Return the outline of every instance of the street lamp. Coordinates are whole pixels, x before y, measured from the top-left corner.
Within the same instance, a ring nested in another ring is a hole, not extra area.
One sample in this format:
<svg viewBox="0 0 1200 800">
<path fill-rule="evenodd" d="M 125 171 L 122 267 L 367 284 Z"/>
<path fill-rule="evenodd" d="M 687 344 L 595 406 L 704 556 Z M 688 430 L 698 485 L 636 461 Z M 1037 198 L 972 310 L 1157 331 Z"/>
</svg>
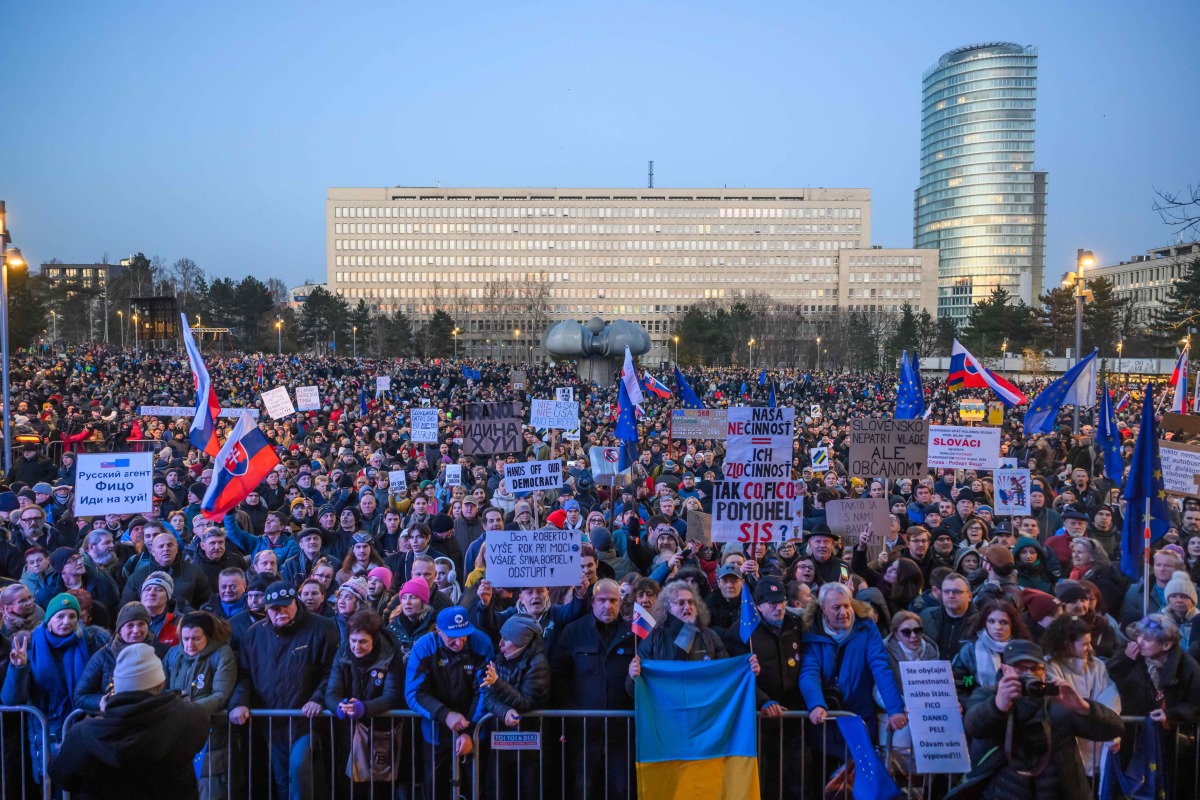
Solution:
<svg viewBox="0 0 1200 800">
<path fill-rule="evenodd" d="M 821 343 L 821 337 L 816 337 L 817 349 L 817 363 L 816 370 L 820 373 Z"/>
<path fill-rule="evenodd" d="M 138 323 L 138 316 L 136 312 L 132 313 L 132 318 L 135 334 L 135 354 L 138 350 L 139 346 L 139 337 L 140 333 Z"/>
<path fill-rule="evenodd" d="M 458 358 L 457 351 L 457 339 L 458 335 L 463 331 L 456 326 L 452 331 L 452 335 L 454 339 L 454 356 L 456 362 Z"/>
<path fill-rule="evenodd" d="M 1075 365 L 1081 361 L 1082 338 L 1082 314 L 1085 297 L 1084 276 L 1084 269 L 1095 265 L 1095 259 L 1091 250 L 1077 249 L 1077 270 L 1075 278 L 1076 319 L 1075 342 Z M 1079 430 L 1079 406 L 1077 403 L 1074 407 L 1073 422 L 1073 433 L 1078 434 Z"/>
<path fill-rule="evenodd" d="M 677 365 L 679 361 L 679 344 L 680 338 L 677 334 L 673 338 L 676 350 L 675 355 L 675 361 Z"/>
<path fill-rule="evenodd" d="M 1122 340 L 1117 343 L 1118 361 L 1118 375 L 1122 374 L 1122 358 L 1123 346 L 1124 342 Z"/>
<path fill-rule="evenodd" d="M 280 317 L 278 317 L 275 326 L 277 331 L 278 353 L 280 356 L 282 353 L 282 322 Z"/>
<path fill-rule="evenodd" d="M 518 362 L 519 356 L 521 349 L 520 341 L 521 331 L 519 328 L 514 328 L 513 334 L 516 341 L 514 345 L 517 349 L 514 354 L 514 364 Z"/>
<path fill-rule="evenodd" d="M 756 342 L 755 338 L 751 338 L 748 342 L 749 354 L 749 368 L 753 369 L 753 348 Z"/>
<path fill-rule="evenodd" d="M 356 340 L 357 328 L 356 326 L 352 326 L 352 357 L 356 359 Z"/>
<path fill-rule="evenodd" d="M 52 342 L 57 342 L 57 314 L 55 310 L 51 310 L 50 312 L 52 319 Z"/>
<path fill-rule="evenodd" d="M 8 303 L 8 274 L 10 268 L 23 266 L 25 262 L 19 249 L 14 247 L 6 248 L 11 239 L 6 226 L 6 211 L 4 201 L 0 201 L 0 276 L 0 355 L 0 378 L 3 382 L 2 400 L 3 406 L 4 462 L 6 474 L 12 468 L 12 441 L 10 421 L 9 338 Z"/>
<path fill-rule="evenodd" d="M 1008 339 L 1009 338 L 1005 337 L 1002 343 L 1001 349 L 1002 353 L 1000 368 L 1001 373 L 1003 373 L 1004 369 L 1007 350 Z"/>
<path fill-rule="evenodd" d="M 125 334 L 125 329 L 124 322 L 123 311 L 119 310 L 117 312 L 119 320 L 119 325 L 121 332 L 121 336 L 122 350 L 124 350 L 126 345 Z"/>
</svg>

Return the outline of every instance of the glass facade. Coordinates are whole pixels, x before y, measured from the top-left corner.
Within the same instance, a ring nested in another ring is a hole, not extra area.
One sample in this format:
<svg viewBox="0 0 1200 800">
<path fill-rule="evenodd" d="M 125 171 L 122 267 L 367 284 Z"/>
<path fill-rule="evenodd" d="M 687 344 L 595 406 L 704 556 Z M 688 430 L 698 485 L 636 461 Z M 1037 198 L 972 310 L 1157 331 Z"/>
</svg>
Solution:
<svg viewBox="0 0 1200 800">
<path fill-rule="evenodd" d="M 1035 47 L 1006 43 L 989 43 L 959 48 L 944 55 L 923 77 L 921 180 L 915 197 L 914 246 L 939 250 L 938 314 L 963 322 L 969 315 L 972 305 L 988 296 L 997 285 L 1016 297 L 1032 304 L 1043 291 L 1046 175 L 1034 171 L 1034 155 L 1037 53 Z"/>
</svg>

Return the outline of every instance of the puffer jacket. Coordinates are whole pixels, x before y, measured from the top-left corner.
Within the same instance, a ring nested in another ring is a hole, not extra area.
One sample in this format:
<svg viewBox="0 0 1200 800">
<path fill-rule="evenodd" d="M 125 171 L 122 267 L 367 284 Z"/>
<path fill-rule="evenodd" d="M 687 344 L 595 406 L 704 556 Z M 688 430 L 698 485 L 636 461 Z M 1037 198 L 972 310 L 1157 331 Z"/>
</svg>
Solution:
<svg viewBox="0 0 1200 800">
<path fill-rule="evenodd" d="M 370 655 L 361 661 L 353 656 L 345 645 L 340 648 L 335 658 L 326 690 L 324 701 L 326 708 L 336 714 L 340 703 L 352 698 L 364 703 L 364 716 L 373 716 L 402 706 L 404 694 L 404 657 L 393 633 L 386 628 L 381 631 Z"/>
<path fill-rule="evenodd" d="M 489 637 L 476 629 L 468 635 L 466 644 L 459 653 L 442 646 L 439 634 L 435 630 L 423 636 L 415 644 L 406 665 L 405 696 L 409 708 L 422 716 L 422 734 L 426 742 L 436 746 L 443 743 L 441 738 L 447 730 L 444 722 L 451 711 L 457 712 L 471 721 L 472 727 L 464 731 L 469 734 L 482 715 L 481 697 L 479 687 L 483 670 L 488 662 L 493 660 L 495 652 Z"/>
<path fill-rule="evenodd" d="M 550 666 L 546 656 L 544 644 L 541 635 L 536 635 L 525 648 L 512 659 L 499 654 L 495 661 L 497 681 L 483 691 L 483 708 L 502 720 L 511 709 L 521 715 L 545 706 L 549 697 L 550 683 Z"/>
<path fill-rule="evenodd" d="M 840 710 L 852 712 L 864 718 L 870 729 L 877 712 L 873 696 L 874 689 L 878 687 L 888 715 L 904 712 L 904 702 L 882 638 L 868 608 L 855 600 L 854 605 L 856 616 L 849 637 L 839 644 L 823 631 L 819 608 L 811 607 L 805 614 L 806 632 L 803 637 L 804 649 L 799 684 L 807 709 L 820 707 L 834 710 L 826 691 L 835 687 L 841 695 Z"/>
<path fill-rule="evenodd" d="M 101 698 L 113 692 L 112 676 L 117 656 L 121 650 L 128 645 L 117 636 L 110 641 L 90 658 L 77 685 L 73 698 L 75 707 L 91 712 L 99 712 Z M 161 659 L 165 658 L 170 648 L 151 637 L 147 643 L 152 646 L 157 656 Z"/>
<path fill-rule="evenodd" d="M 182 644 L 171 647 L 164 664 L 167 674 L 167 690 L 180 692 L 184 698 L 211 714 L 225 708 L 237 684 L 238 674 L 237 658 L 227 640 L 215 637 L 209 640 L 204 650 L 196 656 L 188 656 L 183 650 Z"/>
</svg>

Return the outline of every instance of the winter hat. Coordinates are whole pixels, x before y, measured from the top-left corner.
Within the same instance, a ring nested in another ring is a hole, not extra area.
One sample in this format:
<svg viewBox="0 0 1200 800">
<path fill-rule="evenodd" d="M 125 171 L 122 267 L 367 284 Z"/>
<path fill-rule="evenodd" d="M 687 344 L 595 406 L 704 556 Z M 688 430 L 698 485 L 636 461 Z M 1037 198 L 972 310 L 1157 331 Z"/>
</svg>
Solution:
<svg viewBox="0 0 1200 800">
<path fill-rule="evenodd" d="M 564 528 L 566 520 L 566 513 L 561 508 L 550 513 L 547 517 L 546 521 L 548 524 L 560 529 Z"/>
<path fill-rule="evenodd" d="M 75 611 L 77 615 L 81 612 L 80 604 L 75 596 L 65 592 L 57 595 L 50 601 L 45 610 L 45 615 L 43 624 L 48 624 L 49 620 L 57 613 L 66 609 L 71 609 Z"/>
<path fill-rule="evenodd" d="M 428 584 L 424 579 L 419 578 L 415 578 L 407 581 L 402 585 L 399 592 L 399 596 L 402 597 L 406 594 L 411 594 L 421 599 L 424 603 L 428 604 L 430 600 L 430 588 Z"/>
<path fill-rule="evenodd" d="M 118 633 L 122 627 L 128 622 L 141 620 L 149 625 L 151 622 L 151 616 L 149 612 L 143 604 L 137 601 L 133 601 L 124 605 L 121 609 L 118 615 L 115 629 Z"/>
<path fill-rule="evenodd" d="M 1058 605 L 1053 595 L 1031 588 L 1026 588 L 1021 593 L 1022 600 L 1032 620 L 1038 622 L 1048 616 L 1053 616 Z"/>
<path fill-rule="evenodd" d="M 316 518 L 319 519 L 326 514 L 334 514 L 336 517 L 336 509 L 332 504 L 326 503 L 319 507 L 317 511 Z"/>
<path fill-rule="evenodd" d="M 1009 574 L 1015 566 L 1014 558 L 1012 552 L 1007 548 L 1002 545 L 992 545 L 986 549 L 984 558 L 989 563 L 1002 574 Z"/>
<path fill-rule="evenodd" d="M 390 589 L 392 583 L 393 577 L 392 571 L 388 568 L 384 566 L 379 566 L 370 570 L 367 574 L 367 579 L 377 578 L 383 583 L 386 589 Z"/>
<path fill-rule="evenodd" d="M 203 482 L 195 482 L 189 486 L 188 493 L 195 496 L 199 499 L 203 499 L 208 488 Z"/>
<path fill-rule="evenodd" d="M 534 618 L 521 614 L 516 614 L 508 619 L 501 627 L 500 634 L 501 638 L 509 641 L 518 648 L 525 648 L 541 631 L 540 625 Z"/>
<path fill-rule="evenodd" d="M 591 529 L 589 533 L 589 539 L 591 543 L 595 548 L 597 552 L 607 552 L 613 549 L 614 540 L 611 533 L 606 527 L 598 526 Z"/>
<path fill-rule="evenodd" d="M 338 594 L 345 592 L 354 596 L 362 605 L 370 602 L 365 579 L 361 577 L 354 577 L 344 582 L 338 589 Z"/>
<path fill-rule="evenodd" d="M 1168 599 L 1175 594 L 1183 594 L 1190 597 L 1194 605 L 1197 604 L 1197 590 L 1188 573 L 1181 571 L 1177 571 L 1173 573 L 1164 590 L 1164 596 Z"/>
<path fill-rule="evenodd" d="M 1067 604 L 1091 598 L 1091 594 L 1079 581 L 1064 580 L 1059 583 L 1056 588 L 1056 596 L 1060 603 Z"/>
<path fill-rule="evenodd" d="M 969 500 L 973 502 L 976 500 L 974 492 L 970 488 L 965 488 L 960 490 L 954 500 L 955 504 L 963 500 Z"/>
<path fill-rule="evenodd" d="M 280 578 L 272 573 L 255 573 L 249 578 L 247 589 L 248 592 L 267 592 L 272 584 Z"/>
<path fill-rule="evenodd" d="M 142 643 L 135 643 L 123 648 L 117 656 L 113 672 L 113 688 L 116 693 L 135 691 L 148 691 L 165 683 L 166 679 L 164 670 L 161 662 L 150 645 Z"/>
<path fill-rule="evenodd" d="M 445 514 L 437 514 L 432 517 L 429 522 L 431 533 L 435 536 L 447 533 L 453 530 L 454 522 L 450 516 Z"/>
<path fill-rule="evenodd" d="M 296 589 L 285 581 L 281 580 L 276 580 L 268 587 L 265 598 L 265 603 L 267 607 L 286 607 L 296 600 L 297 596 Z"/>
<path fill-rule="evenodd" d="M 56 573 L 61 573 L 62 569 L 70 559 L 78 554 L 78 550 L 67 547 L 59 547 L 53 551 L 49 559 L 52 571 Z"/>
<path fill-rule="evenodd" d="M 162 571 L 156 571 L 149 574 L 142 584 L 142 590 L 150 586 L 159 586 L 167 593 L 168 599 L 172 599 L 174 591 L 174 581 L 171 575 Z"/>
<path fill-rule="evenodd" d="M 36 494 L 52 494 L 53 490 L 49 483 L 43 482 L 38 482 L 33 487 L 33 492 Z"/>
</svg>

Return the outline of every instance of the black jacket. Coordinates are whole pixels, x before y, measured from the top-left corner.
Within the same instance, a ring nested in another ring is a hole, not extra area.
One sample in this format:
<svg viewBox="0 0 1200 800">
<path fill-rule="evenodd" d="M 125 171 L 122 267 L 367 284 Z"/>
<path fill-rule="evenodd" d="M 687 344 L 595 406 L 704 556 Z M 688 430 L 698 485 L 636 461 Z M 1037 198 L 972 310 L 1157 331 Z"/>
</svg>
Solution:
<svg viewBox="0 0 1200 800">
<path fill-rule="evenodd" d="M 345 646 L 340 647 L 334 660 L 325 694 L 324 702 L 327 709 L 337 715 L 339 703 L 352 698 L 363 702 L 366 716 L 373 716 L 403 706 L 405 671 L 404 659 L 393 635 L 387 629 L 383 629 L 377 639 L 372 653 L 362 661 L 354 657 Z"/>
<path fill-rule="evenodd" d="M 733 600 L 726 599 L 719 588 L 708 595 L 705 601 L 710 611 L 710 625 L 714 630 L 722 631 L 738 624 L 740 620 L 741 594 Z"/>
<path fill-rule="evenodd" d="M 682 649 L 676 642 L 685 624 L 678 618 L 672 615 L 667 615 L 638 646 L 637 655 L 644 660 L 706 661 L 730 657 L 729 653 L 717 632 L 709 628 L 700 627 L 687 651 Z M 632 678 L 627 678 L 626 687 L 628 693 L 632 696 L 634 692 L 634 683 Z"/>
<path fill-rule="evenodd" d="M 231 627 L 232 635 L 230 645 L 235 652 L 240 650 L 243 639 L 246 633 L 253 624 L 265 618 L 265 614 L 254 614 L 247 607 L 247 609 L 234 615 L 229 621 Z"/>
<path fill-rule="evenodd" d="M 1150 677 L 1144 658 L 1129 659 L 1123 650 L 1116 653 L 1107 663 L 1109 675 L 1117 685 L 1122 703 L 1122 714 L 1143 717 L 1155 709 L 1165 708 L 1168 723 L 1176 724 L 1200 720 L 1200 666 L 1176 644 L 1168 653 L 1164 664 L 1163 691 L 1161 702 Z"/>
<path fill-rule="evenodd" d="M 550 693 L 550 668 L 541 636 L 534 636 L 527 647 L 514 658 L 510 660 L 498 652 L 494 662 L 497 673 L 497 681 L 485 690 L 482 697 L 485 710 L 498 717 L 502 724 L 509 709 L 522 714 L 545 707 Z"/>
<path fill-rule="evenodd" d="M 108 616 L 102 621 L 109 624 L 115 621 L 121 605 L 116 583 L 105 573 L 97 571 L 88 567 L 82 580 L 83 588 L 89 592 L 94 603 L 103 606 Z M 37 595 L 36 601 L 43 609 L 57 595 L 67 591 L 62 582 L 61 575 L 55 574 Z"/>
<path fill-rule="evenodd" d="M 198 797 L 198 788 L 192 761 L 208 739 L 210 715 L 172 693 L 154 695 L 144 692 L 125 692 L 113 696 L 103 716 L 84 719 L 68 731 L 57 755 L 50 761 L 49 774 L 55 784 L 81 798 L 119 798 L 123 800 L 149 800 L 166 797 L 182 800 Z"/>
<path fill-rule="evenodd" d="M 73 698 L 75 708 L 98 713 L 100 709 L 100 699 L 113 690 L 112 676 L 119 650 L 126 646 L 119 638 L 115 637 L 91 656 L 76 686 Z M 160 660 L 164 659 L 170 647 L 153 639 L 149 642 Z"/>
<path fill-rule="evenodd" d="M 183 558 L 183 554 L 179 552 L 170 569 L 165 569 L 151 558 L 147 563 L 139 565 L 131 575 L 121 597 L 121 605 L 139 599 L 142 586 L 145 580 L 153 571 L 164 571 L 171 575 L 174 582 L 173 591 L 173 598 L 177 608 L 184 612 L 197 609 L 211 597 L 215 587 L 211 586 L 204 572 L 195 564 Z"/>
<path fill-rule="evenodd" d="M 788 710 L 800 710 L 805 706 L 799 688 L 802 629 L 800 622 L 790 615 L 786 615 L 779 630 L 761 620 L 752 633 L 749 644 L 743 642 L 740 635 L 740 626 L 734 625 L 726 630 L 722 638 L 731 656 L 745 655 L 752 652 L 757 656 L 761 668 L 756 680 L 757 705 L 760 709 L 768 702 L 773 700 Z"/>
<path fill-rule="evenodd" d="M 227 549 L 220 559 L 213 561 L 209 560 L 203 552 L 197 552 L 194 563 L 204 575 L 208 582 L 210 589 L 215 592 L 219 585 L 219 575 L 225 568 L 235 568 L 245 571 L 247 564 L 244 558 L 231 550 Z"/>
<path fill-rule="evenodd" d="M 629 664 L 635 654 L 636 644 L 629 621 L 620 618 L 609 624 L 601 623 L 592 613 L 568 624 L 561 632 L 552 661 L 552 685 L 555 707 L 564 708 L 610 710 L 631 710 L 634 704 L 625 687 Z"/>
<path fill-rule="evenodd" d="M 937 645 L 939 653 L 948 655 L 958 652 L 960 643 L 964 638 L 966 632 L 978 610 L 972 604 L 961 618 L 951 618 L 940 604 L 923 610 L 920 616 L 927 637 Z"/>
</svg>

